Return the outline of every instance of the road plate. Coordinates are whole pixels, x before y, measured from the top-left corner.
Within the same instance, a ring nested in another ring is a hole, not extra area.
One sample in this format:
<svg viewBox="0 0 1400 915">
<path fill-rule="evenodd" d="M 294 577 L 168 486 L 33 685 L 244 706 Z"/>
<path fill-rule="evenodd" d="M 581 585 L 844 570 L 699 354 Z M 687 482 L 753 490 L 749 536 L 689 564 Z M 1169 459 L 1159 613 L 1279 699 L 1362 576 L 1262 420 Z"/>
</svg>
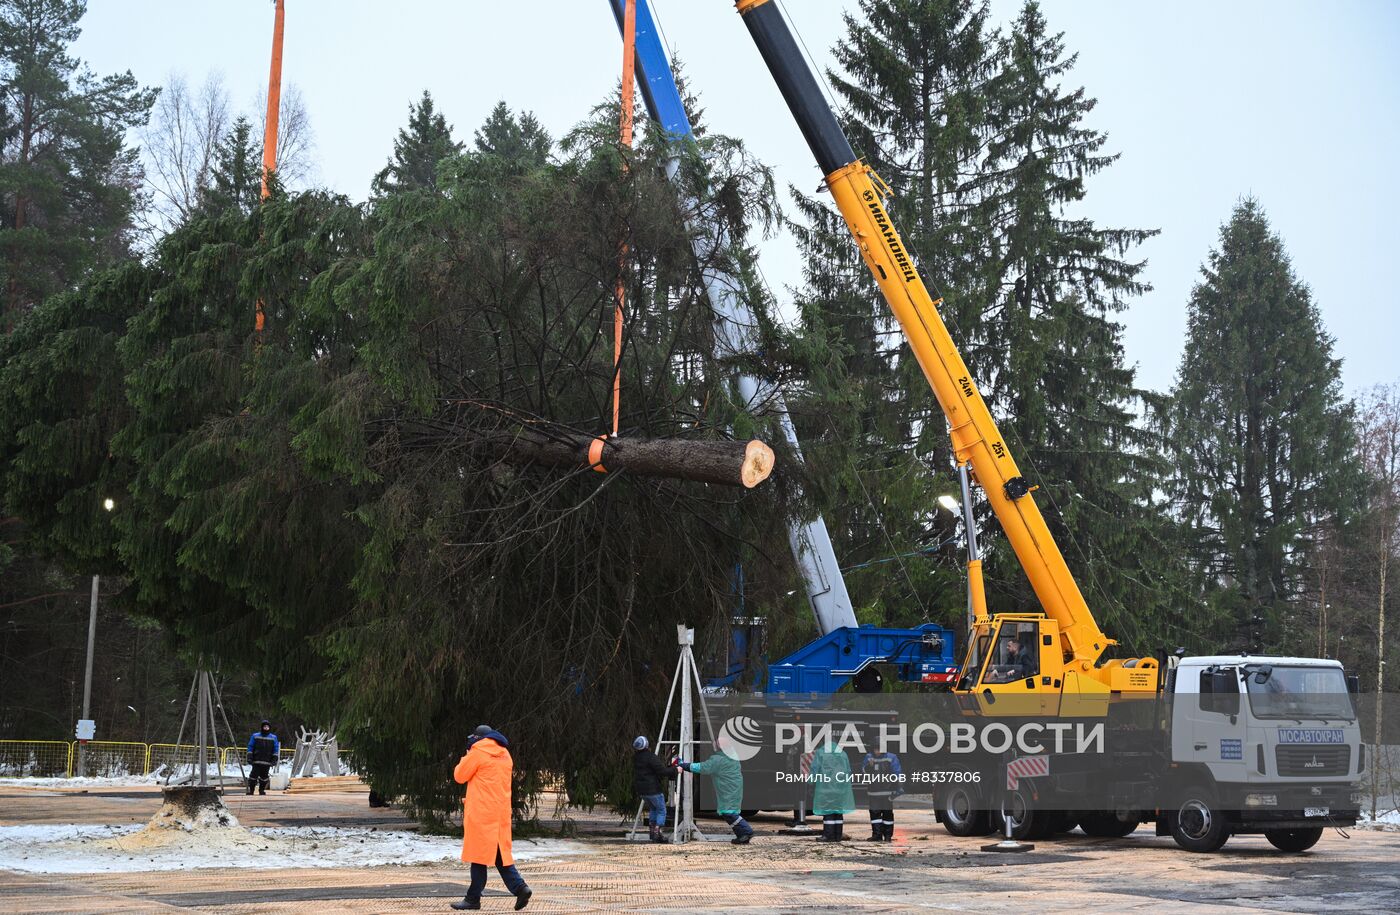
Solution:
<svg viewBox="0 0 1400 915">
<path fill-rule="evenodd" d="M 1330 808 L 1326 807 L 1308 807 L 1304 808 L 1304 817 L 1324 817 L 1330 815 Z"/>
</svg>

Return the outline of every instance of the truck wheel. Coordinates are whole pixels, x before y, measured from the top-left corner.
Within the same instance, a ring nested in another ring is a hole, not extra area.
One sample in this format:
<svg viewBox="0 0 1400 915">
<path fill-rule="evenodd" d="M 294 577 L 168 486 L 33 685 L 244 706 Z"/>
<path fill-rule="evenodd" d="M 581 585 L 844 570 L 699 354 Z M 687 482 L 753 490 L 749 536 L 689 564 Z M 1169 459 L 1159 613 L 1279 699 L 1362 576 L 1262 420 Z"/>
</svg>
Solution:
<svg viewBox="0 0 1400 915">
<path fill-rule="evenodd" d="M 1169 815 L 1170 830 L 1173 838 L 1180 847 L 1191 852 L 1209 853 L 1219 850 L 1226 842 L 1230 833 L 1223 812 L 1217 808 L 1212 792 L 1200 786 L 1192 786 L 1181 794 L 1181 800 L 1176 811 Z"/>
<path fill-rule="evenodd" d="M 944 793 L 939 811 L 945 830 L 951 835 L 961 837 L 973 837 L 987 834 L 991 830 L 987 811 L 978 808 L 980 799 L 977 793 L 965 787 L 955 786 Z"/>
<path fill-rule="evenodd" d="M 1086 836 L 1101 838 L 1120 838 L 1128 836 L 1135 831 L 1138 825 L 1136 821 L 1127 821 L 1120 819 L 1116 812 L 1110 811 L 1096 811 L 1080 817 L 1079 826 Z"/>
<path fill-rule="evenodd" d="M 1324 829 L 1318 826 L 1313 828 L 1265 830 L 1265 837 L 1275 848 L 1287 852 L 1300 852 L 1310 849 L 1320 840 Z"/>
</svg>

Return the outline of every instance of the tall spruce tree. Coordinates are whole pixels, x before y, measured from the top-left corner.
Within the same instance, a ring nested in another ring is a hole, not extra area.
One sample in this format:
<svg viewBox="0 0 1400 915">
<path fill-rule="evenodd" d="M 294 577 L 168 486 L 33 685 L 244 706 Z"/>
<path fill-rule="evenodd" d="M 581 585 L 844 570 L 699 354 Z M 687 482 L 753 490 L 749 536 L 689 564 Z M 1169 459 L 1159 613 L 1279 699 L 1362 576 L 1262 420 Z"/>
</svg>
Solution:
<svg viewBox="0 0 1400 915">
<path fill-rule="evenodd" d="M 936 608 L 957 607 L 953 544 L 956 518 L 932 510 L 934 497 L 952 488 L 950 452 L 941 411 L 839 217 L 818 198 L 795 195 L 804 223 L 793 226 L 807 263 L 800 305 L 811 360 L 803 367 L 810 404 L 797 403 L 799 423 L 814 441 L 812 466 L 829 468 L 820 477 L 825 502 L 840 520 L 835 526 L 839 552 L 849 562 L 907 554 L 943 553 L 943 572 L 912 556 L 861 571 L 849 582 L 856 600 L 876 621 L 914 622 Z M 975 214 L 983 199 L 978 161 L 986 136 L 985 90 L 995 64 L 986 4 L 975 0 L 862 0 L 858 15 L 845 15 L 845 33 L 834 50 L 841 70 L 828 76 L 845 109 L 844 125 L 856 148 L 896 192 L 891 207 L 906 242 L 931 284 L 949 291 L 952 307 L 944 309 L 955 334 L 977 314 L 978 258 L 987 246 L 976 238 L 984 219 Z"/>
<path fill-rule="evenodd" d="M 548 161 L 553 145 L 549 135 L 531 112 L 523 112 L 516 116 L 503 101 L 497 103 L 483 125 L 474 132 L 474 145 L 478 153 L 497 157 L 504 162 L 515 163 L 527 169 L 542 166 Z"/>
<path fill-rule="evenodd" d="M 393 153 L 385 168 L 378 173 L 373 181 L 372 190 L 376 197 L 412 189 L 436 189 L 438 164 L 445 159 L 461 152 L 462 144 L 452 138 L 452 129 L 441 113 L 436 110 L 430 93 L 425 89 L 420 101 L 410 106 L 409 124 L 400 130 L 394 141 Z"/>
<path fill-rule="evenodd" d="M 0 269 L 4 270 L 3 294 L 4 327 L 12 327 L 17 318 L 45 296 L 66 287 L 93 267 L 110 262 L 128 252 L 140 173 L 137 151 L 125 145 L 126 130 L 144 123 L 157 91 L 140 87 L 130 72 L 102 77 L 92 74 L 68 50 L 81 33 L 78 23 L 86 9 L 86 0 L 5 0 L 0 3 Z"/>
<path fill-rule="evenodd" d="M 1136 652 L 1156 648 L 1169 636 L 1166 625 L 1180 625 L 1185 581 L 1173 547 L 1173 527 L 1155 492 L 1167 473 L 1160 441 L 1136 416 L 1151 397 L 1135 385 L 1135 371 L 1124 363 L 1121 325 L 1114 319 L 1130 298 L 1150 288 L 1139 277 L 1144 264 L 1129 255 L 1156 230 L 1104 228 L 1072 211 L 1086 196 L 1085 179 L 1110 166 L 1118 156 L 1104 152 L 1108 136 L 1085 123 L 1097 102 L 1082 89 L 1064 86 L 1078 56 L 1065 51 L 1063 33 L 1051 33 L 1036 1 L 1026 2 L 1001 41 L 999 71 L 989 86 L 990 137 L 983 169 L 992 176 L 986 189 L 994 204 L 996 229 L 982 263 L 988 300 L 976 330 L 986 372 L 979 380 L 1025 473 L 1041 487 L 1040 498 L 1052 530 L 1102 625 Z M 991 562 L 1003 606 L 1033 608 L 1031 588 L 1003 550 Z"/>
<path fill-rule="evenodd" d="M 1171 415 L 1176 468 L 1174 496 L 1191 535 L 1192 557 L 1205 596 L 1223 617 L 1219 633 L 1239 648 L 1254 651 L 1297 643 L 1289 633 L 1320 523 L 1333 524 L 1349 512 L 1360 487 L 1354 452 L 1353 407 L 1341 393 L 1340 366 L 1309 289 L 1295 274 L 1281 238 L 1273 232 L 1258 201 L 1250 196 L 1237 205 L 1205 263 L 1188 305 L 1188 334 L 1172 397 Z"/>
<path fill-rule="evenodd" d="M 259 144 L 254 142 L 251 121 L 240 115 L 218 143 L 209 185 L 203 192 L 203 207 L 206 212 L 219 212 L 232 209 L 247 213 L 256 208 L 261 196 L 262 174 L 262 152 Z"/>
<path fill-rule="evenodd" d="M 1127 252 L 1153 232 L 1103 228 L 1065 213 L 1085 196 L 1084 179 L 1114 161 L 1101 152 L 1107 138 L 1082 123 L 1095 103 L 1082 91 L 1059 86 L 1074 63 L 1032 2 L 1002 37 L 989 32 L 985 6 L 964 0 L 864 0 L 836 53 L 846 73 L 831 75 L 848 111 L 848 131 L 897 194 L 892 207 L 906 242 L 929 281 L 948 296 L 940 309 L 1027 475 L 1041 485 L 1040 499 L 1063 551 L 1104 623 L 1143 650 L 1166 636 L 1141 620 L 1172 620 L 1185 586 L 1170 543 L 1174 528 L 1153 490 L 1166 472 L 1154 439 L 1137 421 L 1134 409 L 1143 396 L 1123 360 L 1120 327 L 1111 316 L 1144 287 Z M 816 202 L 798 198 L 810 225 L 797 230 L 809 262 L 803 312 L 809 347 L 840 357 L 834 374 L 816 358 L 813 393 L 827 399 L 825 415 L 837 414 L 843 397 L 860 425 L 840 433 L 854 447 L 839 473 L 855 461 L 895 468 L 915 454 L 929 465 L 905 464 L 901 473 L 862 473 L 847 502 L 879 501 L 885 549 L 945 542 L 955 519 L 933 513 L 931 496 L 952 486 L 946 426 L 916 365 L 897 336 L 841 222 Z M 989 567 L 992 596 L 998 609 L 1032 609 L 1035 599 L 1010 552 L 991 543 Z M 955 609 L 962 598 L 950 575 L 929 582 L 926 603 Z"/>
<path fill-rule="evenodd" d="M 723 373 L 708 363 L 712 323 L 660 144 L 639 145 L 625 189 L 619 190 L 616 144 L 611 137 L 534 169 L 510 168 L 493 152 L 462 155 L 442 171 L 444 194 L 390 194 L 370 209 L 327 194 L 278 195 L 247 212 L 232 206 L 185 222 L 160 242 L 149 258 L 114 269 L 44 303 L 7 345 L 0 379 L 24 392 L 19 404 L 0 403 L 0 447 L 0 464 L 20 469 L 4 479 L 34 530 L 59 541 L 68 521 L 106 524 L 72 541 L 88 556 L 115 556 L 130 584 L 115 599 L 158 617 L 183 647 L 255 674 L 266 704 L 338 725 L 374 786 L 428 812 L 450 813 L 461 801 L 441 779 L 442 766 L 460 754 L 459 735 L 485 717 L 521 739 L 516 781 L 522 798 L 539 789 L 543 772 L 567 772 L 574 797 L 628 803 L 623 754 L 597 751 L 655 716 L 669 686 L 654 649 L 680 621 L 726 632 L 733 556 L 746 544 L 782 542 L 778 486 L 720 495 L 713 488 L 503 461 L 493 442 L 526 428 L 596 428 L 612 387 L 611 316 L 617 238 L 598 227 L 632 226 L 631 300 L 658 304 L 657 313 L 629 326 L 622 428 L 641 437 L 720 435 L 733 416 L 722 407 L 696 412 Z M 756 549 L 749 597 L 776 602 L 790 585 Z M 124 485 L 121 504 L 109 519 L 76 514 L 110 480 Z M 275 318 L 256 341 L 249 332 L 251 303 L 260 297 Z M 82 448 L 50 468 L 66 437 Z"/>
</svg>

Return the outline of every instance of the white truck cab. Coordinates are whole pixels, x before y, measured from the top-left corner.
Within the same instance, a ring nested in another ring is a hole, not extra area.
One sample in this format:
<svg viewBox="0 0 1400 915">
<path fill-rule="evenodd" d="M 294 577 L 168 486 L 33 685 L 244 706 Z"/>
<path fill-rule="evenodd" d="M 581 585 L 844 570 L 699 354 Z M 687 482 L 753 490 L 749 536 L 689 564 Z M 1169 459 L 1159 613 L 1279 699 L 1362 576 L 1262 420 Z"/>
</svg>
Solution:
<svg viewBox="0 0 1400 915">
<path fill-rule="evenodd" d="M 1355 685 L 1336 660 L 1269 656 L 1228 655 L 1183 658 L 1168 678 L 1171 707 L 1171 802 L 1157 826 L 1160 833 L 1170 833 L 1182 847 L 1198 851 L 1217 850 L 1232 834 L 1262 833 L 1278 848 L 1296 852 L 1312 846 L 1327 826 L 1349 826 L 1355 823 L 1360 803 L 1357 787 L 1365 762 L 1359 725 L 1351 694 Z"/>
</svg>

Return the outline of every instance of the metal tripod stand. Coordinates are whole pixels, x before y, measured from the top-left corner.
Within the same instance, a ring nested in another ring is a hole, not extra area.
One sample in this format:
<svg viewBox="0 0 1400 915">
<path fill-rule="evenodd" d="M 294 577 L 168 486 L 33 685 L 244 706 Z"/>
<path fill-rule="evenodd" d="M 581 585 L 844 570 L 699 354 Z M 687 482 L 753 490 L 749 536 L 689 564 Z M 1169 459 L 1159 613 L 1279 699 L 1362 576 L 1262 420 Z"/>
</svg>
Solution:
<svg viewBox="0 0 1400 915">
<path fill-rule="evenodd" d="M 714 745 L 715 737 L 693 650 L 695 630 L 682 625 L 677 625 L 680 652 L 660 729 L 654 746 L 658 752 L 669 746 L 677 757 L 690 761 L 695 759 L 694 714 L 694 698 L 698 696 L 710 745 Z M 694 821 L 693 774 L 683 771 L 670 790 L 676 813 L 671 841 L 684 842 L 706 838 Z M 637 812 L 627 837 L 629 841 L 636 840 L 642 819 L 644 802 L 639 802 Z M 680 718 L 674 738 L 668 739 L 668 729 L 671 725 L 671 712 L 679 695 Z"/>
</svg>

